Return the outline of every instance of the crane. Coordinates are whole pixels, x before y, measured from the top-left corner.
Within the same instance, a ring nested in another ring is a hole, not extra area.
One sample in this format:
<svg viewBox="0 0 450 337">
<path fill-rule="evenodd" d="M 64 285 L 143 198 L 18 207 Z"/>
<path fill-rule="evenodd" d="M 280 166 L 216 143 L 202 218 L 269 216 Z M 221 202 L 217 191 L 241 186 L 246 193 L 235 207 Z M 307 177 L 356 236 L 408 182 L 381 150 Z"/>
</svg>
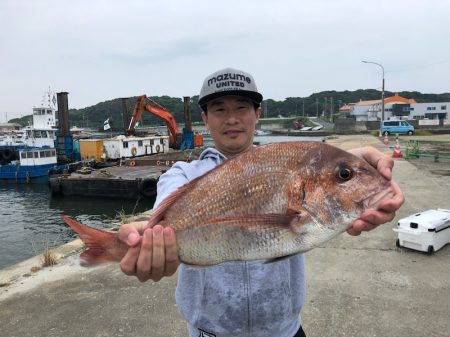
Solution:
<svg viewBox="0 0 450 337">
<path fill-rule="evenodd" d="M 164 120 L 166 124 L 168 130 L 169 140 L 169 145 L 171 148 L 178 149 L 181 147 L 183 139 L 183 134 L 179 130 L 175 119 L 173 115 L 164 107 L 153 100 L 144 95 L 139 96 L 134 107 L 132 117 L 129 125 L 127 131 L 127 135 L 134 135 L 137 122 L 141 120 L 143 112 L 147 111 L 151 113 Z"/>
</svg>

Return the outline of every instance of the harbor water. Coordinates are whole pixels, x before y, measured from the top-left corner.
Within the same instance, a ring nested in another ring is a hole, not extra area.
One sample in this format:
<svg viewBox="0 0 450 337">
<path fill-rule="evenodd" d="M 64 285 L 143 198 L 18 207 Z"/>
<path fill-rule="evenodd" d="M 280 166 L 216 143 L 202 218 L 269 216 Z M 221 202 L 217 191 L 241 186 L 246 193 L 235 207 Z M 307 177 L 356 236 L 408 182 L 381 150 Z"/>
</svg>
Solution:
<svg viewBox="0 0 450 337">
<path fill-rule="evenodd" d="M 49 188 L 46 184 L 23 184 L 19 185 L 11 184 L 0 184 L 0 269 L 14 264 L 33 256 L 38 255 L 46 249 L 61 245 L 75 238 L 74 234 L 61 219 L 61 215 L 68 215 L 79 221 L 98 228 L 104 228 L 120 221 L 120 214 L 134 214 L 151 208 L 148 200 L 133 201 L 110 198 L 106 199 L 75 197 L 52 197 Z"/>
<path fill-rule="evenodd" d="M 135 201 L 122 199 L 110 198 L 103 199 L 99 198 L 67 197 L 52 197 L 49 188 L 46 184 L 19 184 L 0 184 L 0 269 L 10 266 L 33 256 L 38 255 L 48 248 L 52 248 L 63 244 L 76 238 L 76 236 L 61 219 L 61 215 L 68 215 L 79 221 L 98 228 L 105 228 L 120 222 L 120 214 L 132 215 L 152 208 L 150 201 L 143 199 Z M 309 140 L 320 141 L 322 137 L 302 137 L 274 136 L 255 136 L 255 142 L 262 144 L 273 142 L 301 140 Z"/>
</svg>

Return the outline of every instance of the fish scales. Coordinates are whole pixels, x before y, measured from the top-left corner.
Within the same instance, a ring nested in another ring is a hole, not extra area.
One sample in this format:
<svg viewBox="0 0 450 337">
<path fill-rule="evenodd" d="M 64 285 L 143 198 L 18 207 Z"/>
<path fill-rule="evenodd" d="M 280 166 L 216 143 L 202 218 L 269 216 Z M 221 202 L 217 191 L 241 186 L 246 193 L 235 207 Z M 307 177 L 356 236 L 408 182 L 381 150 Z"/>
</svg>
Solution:
<svg viewBox="0 0 450 337">
<path fill-rule="evenodd" d="M 231 260 L 271 259 L 306 251 L 319 245 L 346 230 L 366 208 L 376 208 L 379 201 L 392 196 L 391 184 L 366 162 L 347 152 L 321 142 L 286 142 L 263 145 L 226 161 L 204 175 L 190 182 L 169 196 L 158 206 L 149 222 L 150 226 L 157 223 L 172 227 L 176 234 L 180 260 L 186 263 L 200 265 L 209 265 Z M 86 253 L 85 258 L 94 265 L 95 258 Z"/>
<path fill-rule="evenodd" d="M 182 196 L 167 212 L 166 216 L 171 218 L 172 227 L 177 228 L 177 221 L 183 221 L 182 216 L 186 207 L 192 207 L 196 210 L 195 217 L 186 222 L 189 227 L 193 222 L 202 223 L 202 219 L 206 219 L 227 213 L 234 214 L 249 214 L 263 210 L 267 212 L 280 212 L 285 204 L 285 199 L 280 202 L 279 198 L 286 197 L 280 193 L 280 189 L 286 184 L 296 168 L 295 162 L 307 154 L 297 146 L 269 146 L 247 153 L 247 156 L 227 161 L 224 169 L 211 171 L 192 189 Z M 268 193 L 272 193 L 273 198 L 267 198 Z"/>
</svg>

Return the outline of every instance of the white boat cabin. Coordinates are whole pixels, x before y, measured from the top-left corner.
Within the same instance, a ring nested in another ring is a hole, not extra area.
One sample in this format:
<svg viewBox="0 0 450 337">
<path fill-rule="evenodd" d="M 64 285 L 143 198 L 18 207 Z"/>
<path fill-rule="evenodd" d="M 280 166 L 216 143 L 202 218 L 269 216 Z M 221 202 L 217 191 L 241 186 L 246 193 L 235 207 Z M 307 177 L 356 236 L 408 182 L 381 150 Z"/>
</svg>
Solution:
<svg viewBox="0 0 450 337">
<path fill-rule="evenodd" d="M 56 122 L 56 113 L 54 109 L 41 107 L 39 108 L 33 108 L 33 121 L 32 125 L 27 126 L 19 130 L 12 131 L 0 138 L 0 146 L 17 146 L 40 147 L 55 147 L 56 133 L 57 129 L 55 128 Z"/>
<path fill-rule="evenodd" d="M 28 149 L 19 151 L 20 166 L 36 166 L 52 164 L 56 164 L 57 162 L 56 149 Z"/>
<path fill-rule="evenodd" d="M 103 149 L 106 159 L 111 159 L 130 158 L 140 156 L 169 152 L 169 136 L 157 136 L 135 137 L 118 136 L 118 137 L 110 139 L 103 139 Z"/>
</svg>

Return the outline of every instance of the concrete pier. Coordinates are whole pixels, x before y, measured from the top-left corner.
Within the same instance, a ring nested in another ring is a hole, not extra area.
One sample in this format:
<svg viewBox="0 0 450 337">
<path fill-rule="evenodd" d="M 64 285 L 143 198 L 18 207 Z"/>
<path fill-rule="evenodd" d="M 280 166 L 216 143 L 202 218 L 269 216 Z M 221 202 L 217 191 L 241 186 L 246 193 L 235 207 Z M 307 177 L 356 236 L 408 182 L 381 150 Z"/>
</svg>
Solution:
<svg viewBox="0 0 450 337">
<path fill-rule="evenodd" d="M 430 164 L 419 168 L 403 159 L 395 159 L 394 178 L 405 194 L 406 202 L 392 222 L 357 237 L 351 237 L 345 233 L 306 254 L 307 282 L 307 298 L 302 314 L 303 325 L 308 337 L 339 336 L 369 337 L 380 336 L 411 337 L 448 337 L 450 329 L 450 244 L 431 255 L 395 246 L 396 235 L 392 230 L 398 219 L 422 210 L 434 208 L 450 208 L 450 177 L 431 174 L 428 169 L 436 165 L 450 165 L 442 162 L 435 163 L 429 158 Z M 0 271 L 0 316 L 1 336 L 8 337 L 43 336 L 50 337 L 133 336 L 172 337 L 186 336 L 185 324 L 174 302 L 174 288 L 176 284 L 176 277 L 167 278 L 158 283 L 148 282 L 141 284 L 135 279 L 122 274 L 117 263 L 88 270 L 77 265 L 77 256 L 80 243 L 76 241 L 59 249 L 59 265 L 34 272 L 29 271 L 33 265 L 40 265 L 37 258 Z M 372 145 L 391 155 L 393 151 L 374 136 L 341 136 L 326 141 L 345 149 L 368 145 Z"/>
</svg>

